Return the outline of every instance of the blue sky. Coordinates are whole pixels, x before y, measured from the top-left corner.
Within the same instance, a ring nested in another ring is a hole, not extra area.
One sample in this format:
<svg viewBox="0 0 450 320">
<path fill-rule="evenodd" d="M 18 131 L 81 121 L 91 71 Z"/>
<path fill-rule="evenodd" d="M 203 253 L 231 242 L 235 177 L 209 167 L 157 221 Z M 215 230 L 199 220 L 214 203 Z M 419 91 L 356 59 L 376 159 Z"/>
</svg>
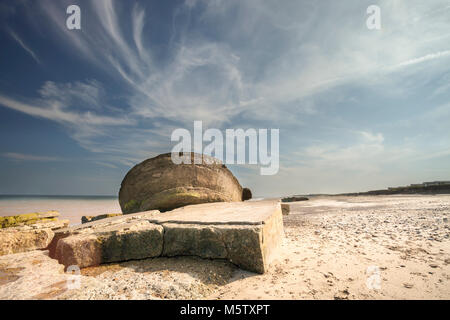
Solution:
<svg viewBox="0 0 450 320">
<path fill-rule="evenodd" d="M 250 187 L 258 196 L 308 193 L 360 191 L 432 180 L 450 180 L 450 1 L 351 1 L 235 1 L 231 0 L 143 1 L 107 1 L 2 0 L 0 4 L 0 194 L 117 194 L 123 176 L 135 163 L 172 149 L 170 135 L 175 128 L 192 129 L 194 120 L 202 120 L 204 128 L 280 128 L 280 170 L 276 176 L 260 176 L 258 166 L 230 166 L 242 185 Z M 66 7 L 75 3 L 81 8 L 82 30 L 68 30 L 66 26 Z M 366 27 L 367 7 L 373 3 L 381 8 L 381 30 L 370 30 Z"/>
</svg>

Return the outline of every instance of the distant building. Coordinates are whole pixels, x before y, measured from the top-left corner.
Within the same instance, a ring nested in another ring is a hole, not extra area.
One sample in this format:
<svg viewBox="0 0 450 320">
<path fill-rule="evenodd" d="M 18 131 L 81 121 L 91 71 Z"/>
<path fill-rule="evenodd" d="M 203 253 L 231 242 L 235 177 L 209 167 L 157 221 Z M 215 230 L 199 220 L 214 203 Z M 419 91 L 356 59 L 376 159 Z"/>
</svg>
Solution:
<svg viewBox="0 0 450 320">
<path fill-rule="evenodd" d="M 429 186 L 446 185 L 449 184 L 450 186 L 450 181 L 435 181 L 431 182 L 424 182 L 423 185 L 424 186 L 426 187 Z"/>
</svg>

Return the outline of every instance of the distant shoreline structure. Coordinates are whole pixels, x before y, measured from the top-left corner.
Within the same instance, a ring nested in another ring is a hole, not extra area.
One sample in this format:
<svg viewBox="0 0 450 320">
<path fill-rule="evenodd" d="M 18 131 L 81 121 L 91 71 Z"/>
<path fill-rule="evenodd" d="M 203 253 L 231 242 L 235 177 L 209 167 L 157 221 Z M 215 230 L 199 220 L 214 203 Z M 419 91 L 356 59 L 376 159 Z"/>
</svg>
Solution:
<svg viewBox="0 0 450 320">
<path fill-rule="evenodd" d="M 329 194 L 325 193 L 311 194 L 301 194 L 291 196 L 293 197 L 306 197 L 329 196 L 353 196 L 376 195 L 384 195 L 407 194 L 450 194 L 450 181 L 434 181 L 432 182 L 425 182 L 418 184 L 410 184 L 409 186 L 389 187 L 387 189 L 373 190 L 362 192 L 353 192 L 347 193 Z"/>
<path fill-rule="evenodd" d="M 389 187 L 386 189 L 367 191 L 369 192 L 345 193 L 340 195 L 352 196 L 365 195 L 383 195 L 406 194 L 450 194 L 450 181 L 434 181 L 432 182 L 425 182 L 418 184 L 410 184 L 409 186 Z"/>
<path fill-rule="evenodd" d="M 389 187 L 387 189 L 373 190 L 362 192 L 355 192 L 331 194 L 324 193 L 314 194 L 299 194 L 291 196 L 293 197 L 303 197 L 326 196 L 347 196 L 380 195 L 409 194 L 450 194 L 450 181 L 434 181 L 432 182 L 425 182 L 417 184 L 410 184 L 409 186 Z M 29 198 L 42 199 L 50 198 L 53 199 L 89 199 L 93 200 L 108 199 L 118 199 L 118 195 L 40 195 L 32 194 L 34 195 L 6 194 L 0 194 L 0 200 L 11 199 Z M 257 197 L 252 200 L 254 201 L 259 200 L 281 198 L 287 198 L 287 196 L 282 197 Z"/>
</svg>

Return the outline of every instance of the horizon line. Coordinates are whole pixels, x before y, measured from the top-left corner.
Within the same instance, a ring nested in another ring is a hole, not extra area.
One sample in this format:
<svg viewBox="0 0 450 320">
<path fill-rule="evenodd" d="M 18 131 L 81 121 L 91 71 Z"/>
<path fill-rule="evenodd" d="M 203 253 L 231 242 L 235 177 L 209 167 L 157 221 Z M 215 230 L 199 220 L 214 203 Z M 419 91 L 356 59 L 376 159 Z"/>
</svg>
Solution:
<svg viewBox="0 0 450 320">
<path fill-rule="evenodd" d="M 118 198 L 118 195 L 89 195 L 63 194 L 59 195 L 43 194 L 0 194 L 0 197 L 4 196 L 17 197 L 25 197 L 23 196 L 32 197 L 114 197 Z"/>
</svg>

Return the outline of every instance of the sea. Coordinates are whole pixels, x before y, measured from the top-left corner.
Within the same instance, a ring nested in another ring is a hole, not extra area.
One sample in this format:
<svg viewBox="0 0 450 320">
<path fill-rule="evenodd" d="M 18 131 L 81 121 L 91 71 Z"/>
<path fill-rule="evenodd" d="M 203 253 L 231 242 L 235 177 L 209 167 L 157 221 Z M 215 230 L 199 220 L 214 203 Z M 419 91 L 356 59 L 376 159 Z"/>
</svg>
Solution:
<svg viewBox="0 0 450 320">
<path fill-rule="evenodd" d="M 118 200 L 118 196 L 58 196 L 36 195 L 0 195 L 0 216 L 18 215 L 19 214 L 35 212 L 44 212 L 54 210 L 60 213 L 60 219 L 65 219 L 69 220 L 71 225 L 76 225 L 81 223 L 81 217 L 85 215 L 97 215 L 109 213 L 121 213 L 121 209 Z"/>
</svg>

